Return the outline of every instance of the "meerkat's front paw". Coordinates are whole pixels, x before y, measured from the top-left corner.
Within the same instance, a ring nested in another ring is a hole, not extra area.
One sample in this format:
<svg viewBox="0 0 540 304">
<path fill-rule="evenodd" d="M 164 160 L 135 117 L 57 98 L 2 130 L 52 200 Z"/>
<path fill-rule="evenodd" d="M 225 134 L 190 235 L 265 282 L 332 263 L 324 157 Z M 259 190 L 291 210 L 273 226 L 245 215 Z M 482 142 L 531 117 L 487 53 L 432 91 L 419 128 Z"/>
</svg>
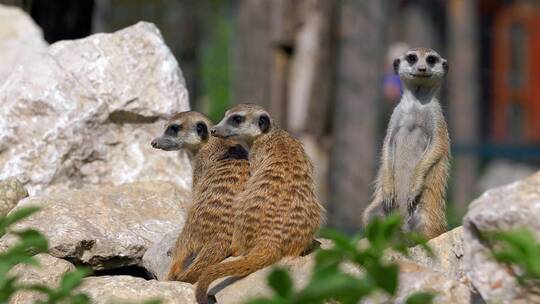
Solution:
<svg viewBox="0 0 540 304">
<path fill-rule="evenodd" d="M 419 195 L 412 193 L 407 199 L 407 209 L 410 215 L 411 214 L 415 211 L 419 201 Z"/>
<path fill-rule="evenodd" d="M 387 214 L 391 213 L 392 210 L 395 209 L 395 205 L 396 205 L 395 199 L 393 195 L 384 195 L 383 200 L 384 213 L 387 215 Z"/>
</svg>

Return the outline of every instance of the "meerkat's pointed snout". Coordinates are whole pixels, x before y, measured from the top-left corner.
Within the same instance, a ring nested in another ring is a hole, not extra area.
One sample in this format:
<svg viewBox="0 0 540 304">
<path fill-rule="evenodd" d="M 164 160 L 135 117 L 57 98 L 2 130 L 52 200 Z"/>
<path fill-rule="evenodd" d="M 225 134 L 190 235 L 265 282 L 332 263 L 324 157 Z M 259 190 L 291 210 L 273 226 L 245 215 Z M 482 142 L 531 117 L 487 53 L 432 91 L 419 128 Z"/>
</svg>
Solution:
<svg viewBox="0 0 540 304">
<path fill-rule="evenodd" d="M 217 131 L 216 130 L 215 128 L 211 128 L 210 132 L 212 136 L 215 136 Z"/>
<path fill-rule="evenodd" d="M 154 139 L 151 141 L 151 145 L 153 148 L 157 148 L 158 143 L 156 139 Z"/>
</svg>

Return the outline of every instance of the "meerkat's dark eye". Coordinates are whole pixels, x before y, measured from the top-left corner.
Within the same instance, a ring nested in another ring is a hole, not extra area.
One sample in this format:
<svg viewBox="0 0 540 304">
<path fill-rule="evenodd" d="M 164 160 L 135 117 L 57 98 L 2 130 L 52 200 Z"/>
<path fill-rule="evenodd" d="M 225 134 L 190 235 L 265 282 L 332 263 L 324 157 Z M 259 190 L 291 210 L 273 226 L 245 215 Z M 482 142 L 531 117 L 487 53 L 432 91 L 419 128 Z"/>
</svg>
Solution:
<svg viewBox="0 0 540 304">
<path fill-rule="evenodd" d="M 270 129 L 271 125 L 270 118 L 266 115 L 264 114 L 259 117 L 259 119 L 258 124 L 260 129 L 263 133 L 267 133 Z"/>
<path fill-rule="evenodd" d="M 171 135 L 175 136 L 181 130 L 182 126 L 178 124 L 172 124 L 170 125 L 169 125 L 165 132 L 167 135 Z"/>
<path fill-rule="evenodd" d="M 416 55 L 414 54 L 410 54 L 405 57 L 405 58 L 408 63 L 412 65 L 412 64 L 416 63 L 418 59 Z"/>
<path fill-rule="evenodd" d="M 245 117 L 240 115 L 235 114 L 237 115 L 232 115 L 229 119 L 230 123 L 234 126 L 238 126 L 243 122 L 245 121 Z"/>
<path fill-rule="evenodd" d="M 426 61 L 429 65 L 433 65 L 437 63 L 439 60 L 439 58 L 438 57 L 433 55 L 429 55 L 428 57 L 427 55 Z"/>
<path fill-rule="evenodd" d="M 208 129 L 206 125 L 202 122 L 198 122 L 196 125 L 196 131 L 198 136 L 205 140 L 208 138 Z"/>
</svg>

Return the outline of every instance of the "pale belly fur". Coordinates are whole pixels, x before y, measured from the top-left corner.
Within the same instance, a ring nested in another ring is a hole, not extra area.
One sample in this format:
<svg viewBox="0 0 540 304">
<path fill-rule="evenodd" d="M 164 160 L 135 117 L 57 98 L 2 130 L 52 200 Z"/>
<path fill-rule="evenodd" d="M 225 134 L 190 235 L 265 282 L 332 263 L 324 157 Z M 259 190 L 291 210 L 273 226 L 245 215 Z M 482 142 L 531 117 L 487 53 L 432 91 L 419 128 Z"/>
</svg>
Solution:
<svg viewBox="0 0 540 304">
<path fill-rule="evenodd" d="M 393 149 L 392 158 L 393 156 L 394 174 L 394 180 L 396 195 L 397 205 L 405 207 L 412 184 L 412 177 L 417 164 L 422 157 L 429 141 L 428 136 L 421 127 L 401 127 L 394 136 L 394 140 L 392 145 Z"/>
</svg>

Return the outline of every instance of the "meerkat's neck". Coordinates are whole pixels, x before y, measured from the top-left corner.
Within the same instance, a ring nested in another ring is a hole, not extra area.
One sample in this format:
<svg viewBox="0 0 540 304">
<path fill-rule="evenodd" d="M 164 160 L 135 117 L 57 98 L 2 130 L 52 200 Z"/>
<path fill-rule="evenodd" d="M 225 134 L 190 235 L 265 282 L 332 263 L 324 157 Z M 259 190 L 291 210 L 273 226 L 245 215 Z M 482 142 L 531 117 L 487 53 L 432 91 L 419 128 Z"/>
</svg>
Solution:
<svg viewBox="0 0 540 304">
<path fill-rule="evenodd" d="M 244 140 L 238 143 L 245 149 L 249 152 L 253 147 L 256 143 L 260 143 L 261 142 L 270 135 L 274 133 L 278 130 L 279 130 L 279 127 L 275 126 L 273 126 L 267 133 L 263 134 L 260 135 L 253 139 L 248 140 Z"/>
<path fill-rule="evenodd" d="M 413 104 L 415 103 L 419 103 L 423 105 L 428 104 L 434 101 L 438 103 L 439 93 L 440 89 L 440 85 L 430 86 L 414 85 L 405 85 L 403 94 L 402 98 L 402 102 Z"/>
</svg>

